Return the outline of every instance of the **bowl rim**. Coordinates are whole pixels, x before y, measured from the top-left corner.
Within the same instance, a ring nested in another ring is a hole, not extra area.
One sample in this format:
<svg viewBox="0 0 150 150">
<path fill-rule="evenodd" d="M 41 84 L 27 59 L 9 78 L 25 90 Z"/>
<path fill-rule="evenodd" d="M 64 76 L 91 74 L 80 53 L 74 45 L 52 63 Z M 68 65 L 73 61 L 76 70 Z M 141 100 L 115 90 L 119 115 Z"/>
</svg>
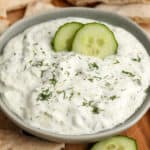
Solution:
<svg viewBox="0 0 150 150">
<path fill-rule="evenodd" d="M 66 16 L 72 16 L 81 17 L 88 13 L 89 17 L 82 17 L 85 18 L 92 18 L 91 14 L 98 16 L 99 20 L 103 15 L 103 21 L 105 20 L 104 17 L 108 18 L 107 17 L 118 20 L 123 23 L 121 27 L 125 28 L 128 30 L 130 26 L 132 30 L 132 35 L 134 30 L 134 35 L 135 37 L 139 36 L 139 39 L 141 35 L 141 40 L 145 41 L 145 43 L 141 42 L 146 48 L 149 54 L 148 45 L 150 45 L 150 40 L 147 36 L 145 32 L 135 23 L 127 18 L 116 14 L 111 12 L 107 12 L 93 9 L 94 8 L 85 8 L 79 7 L 77 8 L 72 7 L 68 8 L 63 8 L 56 10 L 58 9 L 48 11 L 39 15 L 26 18 L 19 21 L 13 25 L 5 32 L 0 36 L 0 43 L 4 43 L 0 45 L 0 51 L 1 51 L 9 39 L 10 39 L 16 35 L 16 29 L 18 34 L 19 33 L 24 29 L 35 24 L 48 20 L 48 15 L 51 20 L 61 18 L 61 15 L 65 17 L 67 13 L 68 15 Z M 43 129 L 39 129 L 31 126 L 25 122 L 9 109 L 0 96 L 0 108 L 7 116 L 9 118 L 17 125 L 26 131 L 36 136 L 40 137 L 44 139 L 50 140 L 58 142 L 72 143 L 91 142 L 92 142 L 117 134 L 122 131 L 127 129 L 137 122 L 145 113 L 149 108 L 150 106 L 150 94 L 149 92 L 143 103 L 132 116 L 123 123 L 118 125 L 114 128 L 98 132 L 98 133 L 79 135 L 66 135 L 54 133 L 47 131 Z M 19 31 L 19 27 L 21 28 Z M 73 14 L 71 15 L 68 14 Z M 46 18 L 45 20 L 43 19 Z"/>
</svg>

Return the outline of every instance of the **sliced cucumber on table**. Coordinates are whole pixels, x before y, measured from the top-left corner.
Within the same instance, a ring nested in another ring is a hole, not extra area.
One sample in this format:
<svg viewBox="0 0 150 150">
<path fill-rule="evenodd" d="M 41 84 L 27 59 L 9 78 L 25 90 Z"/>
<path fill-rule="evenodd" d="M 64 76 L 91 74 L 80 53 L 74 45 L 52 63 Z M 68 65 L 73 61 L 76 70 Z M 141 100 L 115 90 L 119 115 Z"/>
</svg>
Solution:
<svg viewBox="0 0 150 150">
<path fill-rule="evenodd" d="M 77 31 L 78 30 L 84 25 L 78 22 L 69 22 L 71 23 L 67 23 L 63 25 L 60 27 L 59 28 L 56 33 L 52 42 L 54 50 L 57 52 L 60 51 L 65 51 L 63 50 L 69 51 L 71 50 L 73 38 L 74 38 L 75 34 Z"/>
<path fill-rule="evenodd" d="M 116 136 L 103 140 L 100 142 L 94 145 L 91 149 L 92 150 L 138 150 L 136 141 L 134 139 L 124 136 Z"/>
<path fill-rule="evenodd" d="M 86 24 L 81 28 L 78 30 L 76 34 L 72 43 L 72 51 L 82 54 L 98 57 L 103 59 L 104 58 L 109 55 L 115 54 L 117 52 L 118 44 L 115 38 L 114 34 L 106 25 L 99 23 L 89 23 L 87 24 Z"/>
</svg>

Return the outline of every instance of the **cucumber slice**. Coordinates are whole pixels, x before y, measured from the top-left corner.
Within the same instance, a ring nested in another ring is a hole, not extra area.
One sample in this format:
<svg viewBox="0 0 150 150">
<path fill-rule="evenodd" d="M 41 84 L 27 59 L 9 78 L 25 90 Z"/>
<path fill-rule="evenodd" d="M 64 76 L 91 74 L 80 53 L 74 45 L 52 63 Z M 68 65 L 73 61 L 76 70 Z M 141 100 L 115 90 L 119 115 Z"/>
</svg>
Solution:
<svg viewBox="0 0 150 150">
<path fill-rule="evenodd" d="M 124 136 L 114 136 L 116 137 L 112 137 L 102 141 L 94 145 L 91 150 L 137 150 L 138 148 L 137 149 L 137 144 L 135 140 L 131 138 Z"/>
<path fill-rule="evenodd" d="M 61 26 L 60 26 L 55 35 L 52 43 L 53 45 L 54 50 L 58 52 L 60 51 L 64 51 L 65 50 L 70 51 L 72 46 L 72 43 L 75 33 L 84 25 L 78 22 L 70 22 L 72 23 L 67 23 Z"/>
<path fill-rule="evenodd" d="M 85 54 L 86 55 L 98 57 L 103 59 L 104 58 L 109 55 L 115 54 L 117 52 L 118 44 L 112 31 L 105 25 L 100 23 L 97 23 L 93 22 L 95 23 L 90 23 L 86 24 L 81 28 L 79 29 L 74 38 L 72 45 L 72 50 L 81 54 Z"/>
</svg>

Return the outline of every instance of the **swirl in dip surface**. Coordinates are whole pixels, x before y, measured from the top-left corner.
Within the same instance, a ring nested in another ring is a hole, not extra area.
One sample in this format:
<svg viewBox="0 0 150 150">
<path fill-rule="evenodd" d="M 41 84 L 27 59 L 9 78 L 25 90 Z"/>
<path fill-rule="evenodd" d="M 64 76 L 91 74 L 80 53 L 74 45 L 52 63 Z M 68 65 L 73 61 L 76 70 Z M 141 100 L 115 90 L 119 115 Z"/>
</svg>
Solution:
<svg viewBox="0 0 150 150">
<path fill-rule="evenodd" d="M 142 44 L 132 35 L 125 30 L 121 28 L 107 24 L 114 33 L 119 45 L 117 54 L 109 56 L 102 60 L 98 58 L 81 55 L 73 52 L 54 52 L 50 43 L 57 29 L 63 24 L 68 22 L 77 21 L 82 23 L 95 22 L 95 21 L 87 19 L 70 17 L 47 22 L 33 26 L 27 29 L 9 41 L 5 47 L 3 53 L 0 57 L 0 92 L 3 99 L 10 109 L 27 123 L 35 127 L 44 129 L 53 132 L 61 134 L 69 134 L 76 135 L 93 133 L 107 129 L 112 128 L 128 119 L 140 106 L 144 100 L 146 93 L 145 91 L 150 84 L 150 58 Z"/>
</svg>

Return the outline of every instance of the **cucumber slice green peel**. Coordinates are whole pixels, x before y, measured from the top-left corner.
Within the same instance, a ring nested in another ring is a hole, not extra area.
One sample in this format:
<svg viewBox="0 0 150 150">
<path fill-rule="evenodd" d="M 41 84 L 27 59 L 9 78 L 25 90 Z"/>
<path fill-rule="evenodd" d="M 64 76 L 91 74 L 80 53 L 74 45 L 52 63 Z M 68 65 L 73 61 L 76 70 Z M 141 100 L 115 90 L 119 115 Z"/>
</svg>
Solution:
<svg viewBox="0 0 150 150">
<path fill-rule="evenodd" d="M 117 53 L 118 44 L 114 34 L 106 25 L 99 23 L 97 23 L 93 22 L 95 23 L 90 23 L 86 24 L 81 28 L 78 30 L 76 34 L 72 43 L 72 51 L 80 53 L 85 55 L 98 57 L 102 59 L 106 57 L 107 56 Z"/>
<path fill-rule="evenodd" d="M 74 37 L 76 33 L 76 32 L 84 25 L 78 22 L 69 22 L 71 23 L 67 23 L 59 27 L 59 29 L 57 30 L 52 42 L 53 47 L 56 52 L 63 51 L 70 51 L 72 46 L 72 42 Z"/>
<path fill-rule="evenodd" d="M 100 142 L 94 145 L 91 149 L 92 150 L 138 150 L 137 144 L 135 140 L 129 137 L 123 136 L 113 136 L 115 137 L 111 137 L 107 139 L 103 140 Z"/>
</svg>

